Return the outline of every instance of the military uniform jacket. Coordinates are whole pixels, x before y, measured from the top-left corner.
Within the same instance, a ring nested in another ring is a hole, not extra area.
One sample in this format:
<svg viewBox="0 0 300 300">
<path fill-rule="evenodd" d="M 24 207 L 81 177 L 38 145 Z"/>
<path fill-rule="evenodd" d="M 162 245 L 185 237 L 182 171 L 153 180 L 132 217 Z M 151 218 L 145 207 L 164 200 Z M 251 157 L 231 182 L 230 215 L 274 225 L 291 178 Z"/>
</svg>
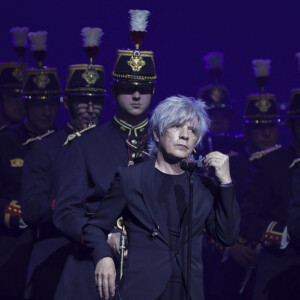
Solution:
<svg viewBox="0 0 300 300">
<path fill-rule="evenodd" d="M 24 123 L 22 124 L 7 130 L 0 135 L 0 201 L 0 226 L 6 228 L 18 228 L 19 220 L 21 216 L 20 209 L 9 215 L 6 210 L 8 205 L 13 201 L 12 206 L 18 201 L 20 200 L 21 188 L 22 173 L 25 155 L 31 147 L 33 143 L 23 145 L 30 137 L 29 131 L 26 127 Z M 16 203 L 17 206 L 20 203 Z"/>
<path fill-rule="evenodd" d="M 186 267 L 188 214 L 186 210 L 183 218 L 179 244 L 172 248 L 167 221 L 162 218 L 157 208 L 153 185 L 154 183 L 155 159 L 128 168 L 120 168 L 118 173 L 105 198 L 100 204 L 98 211 L 90 220 L 88 224 L 84 229 L 84 244 L 93 249 L 92 253 L 95 265 L 102 257 L 111 256 L 110 249 L 106 242 L 107 235 L 113 227 L 118 216 L 123 215 L 128 235 L 128 257 L 120 286 L 120 298 L 130 300 L 137 299 L 150 300 L 157 299 L 163 291 L 172 272 L 172 261 L 177 259 L 185 275 L 184 266 Z M 219 187 L 211 179 L 198 175 L 194 175 L 194 198 L 192 236 L 192 256 L 191 293 L 192 299 L 203 299 L 202 270 L 202 244 L 204 228 L 216 239 L 224 245 L 230 245 L 234 243 L 239 231 L 239 209 L 235 199 L 234 186 L 228 187 Z"/>
<path fill-rule="evenodd" d="M 1 277 L 6 279 L 5 284 L 2 284 L 0 290 L 0 296 L 14 296 L 23 297 L 26 276 L 26 272 L 32 243 L 32 231 L 28 229 L 19 229 L 19 224 L 21 217 L 21 209 L 19 201 L 21 194 L 21 183 L 24 158 L 33 145 L 34 141 L 30 136 L 30 132 L 23 122 L 22 124 L 7 130 L 0 135 L 0 226 L 1 230 L 0 239 L 0 265 Z M 28 143 L 29 139 L 33 142 Z"/>
<path fill-rule="evenodd" d="M 21 205 L 22 207 L 22 218 L 36 233 L 36 239 L 29 263 L 27 279 L 26 296 L 31 298 L 32 289 L 36 292 L 39 288 L 38 284 L 45 280 L 48 284 L 41 285 L 53 288 L 49 283 L 53 278 L 45 278 L 45 275 L 37 276 L 39 267 L 44 263 L 47 263 L 47 259 L 52 256 L 56 255 L 56 261 L 57 269 L 61 269 L 69 240 L 62 235 L 60 231 L 57 230 L 53 224 L 52 217 L 57 187 L 57 179 L 61 163 L 63 156 L 69 145 L 63 145 L 70 134 L 74 132 L 71 128 L 67 127 L 41 141 L 36 142 L 33 146 L 30 152 L 25 158 L 23 170 L 22 189 Z M 55 291 L 42 289 L 41 294 L 45 293 L 49 296 Z M 55 265 L 51 262 L 51 268 L 54 269 Z M 32 280 L 33 273 L 37 279 Z"/>
<path fill-rule="evenodd" d="M 269 224 L 274 221 L 278 222 L 277 226 L 278 231 L 283 230 L 287 223 L 288 219 L 288 211 L 292 188 L 292 169 L 289 167 L 297 156 L 297 151 L 292 145 L 289 148 L 277 150 L 258 160 L 253 163 L 254 168 L 248 183 L 242 208 L 241 234 L 249 240 L 252 241 L 260 242 L 263 234 L 267 229 Z"/>
<path fill-rule="evenodd" d="M 112 121 L 102 125 L 92 131 L 86 133 L 79 138 L 72 141 L 70 146 L 61 165 L 61 171 L 58 186 L 59 187 L 54 208 L 53 218 L 55 226 L 64 233 L 67 237 L 75 242 L 73 246 L 74 250 L 68 258 L 58 287 L 54 299 L 98 299 L 99 297 L 94 281 L 94 267 L 89 255 L 82 245 L 82 239 L 83 235 L 82 230 L 88 219 L 97 209 L 101 200 L 103 199 L 114 177 L 118 167 L 122 166 L 127 167 L 134 160 L 140 145 L 148 139 L 148 119 L 138 126 L 132 128 L 115 117 Z"/>
<path fill-rule="evenodd" d="M 81 243 L 82 235 L 82 229 L 91 214 L 93 214 L 108 189 L 118 167 L 127 165 L 134 160 L 138 146 L 147 134 L 148 119 L 139 126 L 131 128 L 116 118 L 111 122 L 107 123 L 92 131 L 73 141 L 69 149 L 61 166 L 61 170 L 59 182 L 59 187 L 54 209 L 54 222 L 55 226 L 71 239 Z"/>
<path fill-rule="evenodd" d="M 291 201 L 290 214 L 288 226 L 288 231 L 290 235 L 291 239 L 291 244 L 293 244 L 298 250 L 300 256 L 300 165 L 298 162 L 297 164 L 293 170 L 293 175 L 292 196 Z"/>
<path fill-rule="evenodd" d="M 288 245 L 285 249 L 280 249 L 282 235 L 283 231 L 287 224 L 289 215 L 289 206 L 292 193 L 292 168 L 289 167 L 297 156 L 297 150 L 292 146 L 286 149 L 281 149 L 269 154 L 256 162 L 257 169 L 251 176 L 244 199 L 242 210 L 241 235 L 251 241 L 261 243 L 264 247 L 260 257 L 257 272 L 256 284 L 254 292 L 253 299 L 259 300 L 278 299 L 285 299 L 298 300 L 300 296 L 299 282 L 300 278 L 300 258 L 292 244 Z"/>
</svg>

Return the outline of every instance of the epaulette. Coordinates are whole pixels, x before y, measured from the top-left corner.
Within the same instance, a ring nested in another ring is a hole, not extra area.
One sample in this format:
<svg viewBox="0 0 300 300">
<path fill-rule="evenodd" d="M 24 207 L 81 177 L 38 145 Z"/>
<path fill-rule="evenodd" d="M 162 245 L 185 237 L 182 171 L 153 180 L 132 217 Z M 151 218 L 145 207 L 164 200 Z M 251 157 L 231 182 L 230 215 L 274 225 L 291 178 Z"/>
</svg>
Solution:
<svg viewBox="0 0 300 300">
<path fill-rule="evenodd" d="M 75 131 L 77 132 L 72 133 L 69 135 L 68 136 L 65 142 L 64 141 L 64 146 L 68 144 L 71 141 L 77 137 L 80 137 L 82 134 L 83 133 L 91 129 L 96 127 L 96 125 L 94 124 L 80 131 Z"/>
<path fill-rule="evenodd" d="M 35 138 L 30 138 L 27 140 L 22 144 L 23 146 L 28 145 L 28 144 L 37 140 L 41 140 L 45 137 L 55 132 L 55 130 L 49 130 L 44 134 L 39 136 L 33 137 Z"/>
<path fill-rule="evenodd" d="M 261 239 L 262 244 L 269 247 L 273 247 L 280 248 L 281 244 L 282 237 L 284 229 L 284 225 L 279 223 L 275 221 L 272 221 L 265 232 L 263 232 Z"/>
<path fill-rule="evenodd" d="M 4 216 L 4 222 L 7 228 L 10 228 L 15 227 L 18 222 L 18 221 L 21 217 L 21 208 L 17 200 L 13 200 L 5 207 Z M 16 217 L 16 221 L 15 219 L 12 223 L 11 217 Z M 15 222 L 16 224 L 14 224 Z"/>
<path fill-rule="evenodd" d="M 227 153 L 225 154 L 229 157 L 237 156 L 239 153 L 235 151 L 232 150 Z"/>
<path fill-rule="evenodd" d="M 283 146 L 281 145 L 277 145 L 276 143 L 276 145 L 265 150 L 256 152 L 254 153 L 250 156 L 249 161 L 253 161 L 254 160 L 259 159 L 268 154 L 281 148 Z"/>
<path fill-rule="evenodd" d="M 294 159 L 292 163 L 289 167 L 289 168 L 293 168 L 300 160 L 300 156 L 299 158 Z"/>
</svg>

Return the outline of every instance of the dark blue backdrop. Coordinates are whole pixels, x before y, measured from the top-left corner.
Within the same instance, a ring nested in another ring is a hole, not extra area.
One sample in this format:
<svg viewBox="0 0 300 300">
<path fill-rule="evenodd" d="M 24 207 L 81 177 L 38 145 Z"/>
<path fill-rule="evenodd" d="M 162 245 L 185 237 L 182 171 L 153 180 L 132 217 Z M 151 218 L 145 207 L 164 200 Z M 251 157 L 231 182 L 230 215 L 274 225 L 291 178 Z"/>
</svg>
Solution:
<svg viewBox="0 0 300 300">
<path fill-rule="evenodd" d="M 251 66 L 251 60 L 255 58 L 270 58 L 272 62 L 272 69 L 267 91 L 276 93 L 279 104 L 284 105 L 288 104 L 290 89 L 300 86 L 300 80 L 295 55 L 300 49 L 299 3 L 294 1 L 260 1 L 180 1 L 94 0 L 77 1 L 67 0 L 31 0 L 25 1 L 1 0 L 0 35 L 0 61 L 16 60 L 10 42 L 9 28 L 16 26 L 28 26 L 31 31 L 48 30 L 48 52 L 44 64 L 58 67 L 63 88 L 66 81 L 67 65 L 77 63 L 86 63 L 87 59 L 83 50 L 80 34 L 81 28 L 86 26 L 103 28 L 104 34 L 100 48 L 100 52 L 94 62 L 104 66 L 106 74 L 106 83 L 109 91 L 110 77 L 117 48 L 133 48 L 132 42 L 129 37 L 129 9 L 148 9 L 151 13 L 149 20 L 148 31 L 141 49 L 149 49 L 155 51 L 155 56 L 158 79 L 152 107 L 159 101 L 172 94 L 182 94 L 196 97 L 198 88 L 210 81 L 205 71 L 202 57 L 209 51 L 222 51 L 225 57 L 225 68 L 221 82 L 229 88 L 231 101 L 235 109 L 234 131 L 240 131 L 246 94 L 258 91 Z M 102 121 L 108 121 L 116 109 L 114 99 L 109 95 Z M 29 50 L 24 57 L 31 65 L 36 65 Z M 66 120 L 66 113 L 61 109 L 58 123 L 63 124 Z M 284 129 L 281 138 L 287 139 Z"/>
</svg>

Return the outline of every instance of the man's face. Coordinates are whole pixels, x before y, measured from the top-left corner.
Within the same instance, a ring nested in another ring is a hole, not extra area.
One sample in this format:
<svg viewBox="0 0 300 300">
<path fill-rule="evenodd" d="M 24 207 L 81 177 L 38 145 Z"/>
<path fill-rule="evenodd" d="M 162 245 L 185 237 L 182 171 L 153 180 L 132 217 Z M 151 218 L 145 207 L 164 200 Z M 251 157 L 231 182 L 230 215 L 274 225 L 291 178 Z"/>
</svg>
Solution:
<svg viewBox="0 0 300 300">
<path fill-rule="evenodd" d="M 59 103 L 59 99 L 52 99 L 50 100 L 29 100 L 27 103 L 27 112 L 29 121 L 34 128 L 35 129 L 39 132 L 44 132 L 52 128 L 55 124 L 56 119 L 58 111 Z"/>
<path fill-rule="evenodd" d="M 86 128 L 92 125 L 96 125 L 99 123 L 101 115 L 104 105 L 104 96 L 93 96 L 91 97 L 87 96 L 80 96 L 74 97 L 68 99 L 66 103 L 67 108 L 69 109 L 71 113 L 70 122 L 77 130 L 81 130 Z"/>
<path fill-rule="evenodd" d="M 24 119 L 25 115 L 25 107 L 24 102 L 20 97 L 20 95 L 12 93 L 7 92 L 3 92 L 2 95 L 3 110 L 4 116 L 7 120 L 9 123 L 16 124 L 20 122 Z"/>
<path fill-rule="evenodd" d="M 210 129 L 209 127 L 210 132 L 215 133 L 228 133 L 230 129 L 231 117 L 231 113 L 228 111 L 224 109 L 212 109 L 208 111 L 211 122 Z"/>
<path fill-rule="evenodd" d="M 258 151 L 266 150 L 267 149 L 274 146 L 276 143 L 278 135 L 278 128 L 276 124 L 272 124 L 274 125 L 259 125 L 249 129 L 249 136 L 252 147 Z"/>
<path fill-rule="evenodd" d="M 118 116 L 125 121 L 129 122 L 133 119 L 139 119 L 139 117 L 143 120 L 146 116 L 146 112 L 150 105 L 154 89 L 153 85 L 145 85 L 123 84 L 118 83 L 113 87 L 115 96 L 118 104 Z"/>
<path fill-rule="evenodd" d="M 152 96 L 152 94 L 142 94 L 138 91 L 133 92 L 135 93 L 129 94 L 121 94 L 117 96 L 118 109 L 121 114 L 123 115 L 136 116 L 145 115 L 148 108 L 151 102 Z"/>
<path fill-rule="evenodd" d="M 158 144 L 158 152 L 162 153 L 165 160 L 175 161 L 179 161 L 190 156 L 193 150 L 198 137 L 197 128 L 198 123 L 195 119 L 184 123 L 179 123 L 174 125 L 169 128 L 164 130 L 163 134 L 160 136 L 154 131 L 154 136 L 155 140 Z"/>
</svg>

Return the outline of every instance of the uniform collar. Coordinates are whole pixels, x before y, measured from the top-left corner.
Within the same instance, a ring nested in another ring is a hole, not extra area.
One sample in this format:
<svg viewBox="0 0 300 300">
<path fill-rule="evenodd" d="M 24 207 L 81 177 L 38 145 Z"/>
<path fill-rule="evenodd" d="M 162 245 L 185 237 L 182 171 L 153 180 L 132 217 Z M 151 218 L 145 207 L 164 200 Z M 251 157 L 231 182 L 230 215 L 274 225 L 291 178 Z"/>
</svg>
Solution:
<svg viewBox="0 0 300 300">
<path fill-rule="evenodd" d="M 139 124 L 135 126 L 133 126 L 120 119 L 115 116 L 114 115 L 113 124 L 115 126 L 123 132 L 128 136 L 132 135 L 138 137 L 136 136 L 144 135 L 145 133 L 148 129 L 149 120 L 147 119 L 146 119 L 142 122 Z"/>
</svg>

